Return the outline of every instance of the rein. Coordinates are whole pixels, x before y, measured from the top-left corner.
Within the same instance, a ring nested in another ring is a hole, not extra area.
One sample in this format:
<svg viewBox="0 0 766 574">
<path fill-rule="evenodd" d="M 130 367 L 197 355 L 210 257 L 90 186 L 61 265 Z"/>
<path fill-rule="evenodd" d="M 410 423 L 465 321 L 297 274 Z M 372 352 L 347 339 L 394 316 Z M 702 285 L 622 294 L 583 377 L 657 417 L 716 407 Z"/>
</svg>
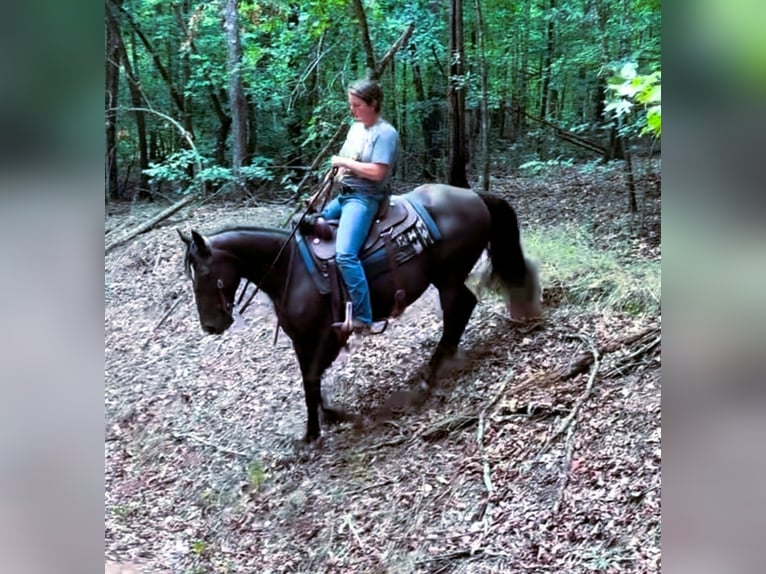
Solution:
<svg viewBox="0 0 766 574">
<path fill-rule="evenodd" d="M 324 196 L 323 206 L 329 197 L 327 190 L 331 189 L 338 170 L 338 167 L 333 167 L 330 172 L 329 176 L 324 181 L 321 188 L 313 195 L 301 216 L 295 224 L 285 240 L 276 256 L 264 274 L 247 301 L 238 313 L 243 314 L 259 291 L 264 281 L 273 269 L 289 243 L 292 239 L 307 215 L 313 211 L 314 205 L 320 198 Z M 235 306 L 239 306 L 244 298 L 250 282 L 249 279 L 244 287 Z M 300 209 L 299 207 L 288 219 L 285 224 L 291 220 Z M 219 292 L 222 293 L 221 288 L 221 283 L 219 279 Z M 288 268 L 288 282 L 290 276 L 291 270 Z"/>
<path fill-rule="evenodd" d="M 233 305 L 227 301 L 223 290 L 224 286 L 223 280 L 218 277 L 216 286 L 217 285 L 219 297 L 222 309 L 231 317 L 232 313 Z"/>
</svg>

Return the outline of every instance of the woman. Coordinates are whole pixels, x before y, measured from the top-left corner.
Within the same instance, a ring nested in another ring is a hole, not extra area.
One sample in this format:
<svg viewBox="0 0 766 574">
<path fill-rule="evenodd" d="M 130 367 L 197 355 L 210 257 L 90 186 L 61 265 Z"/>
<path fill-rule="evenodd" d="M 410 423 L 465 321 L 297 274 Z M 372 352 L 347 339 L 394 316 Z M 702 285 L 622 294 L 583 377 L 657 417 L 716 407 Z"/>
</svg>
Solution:
<svg viewBox="0 0 766 574">
<path fill-rule="evenodd" d="M 382 90 L 374 80 L 359 80 L 350 86 L 347 93 L 350 112 L 355 120 L 339 153 L 331 158 L 331 165 L 338 169 L 337 176 L 340 186 L 340 192 L 321 213 L 320 217 L 326 219 L 339 219 L 336 237 L 336 262 L 351 299 L 353 318 L 353 331 L 358 333 L 368 331 L 373 320 L 369 289 L 359 255 L 380 205 L 390 194 L 389 180 L 395 168 L 399 136 L 395 128 L 381 117 Z"/>
</svg>

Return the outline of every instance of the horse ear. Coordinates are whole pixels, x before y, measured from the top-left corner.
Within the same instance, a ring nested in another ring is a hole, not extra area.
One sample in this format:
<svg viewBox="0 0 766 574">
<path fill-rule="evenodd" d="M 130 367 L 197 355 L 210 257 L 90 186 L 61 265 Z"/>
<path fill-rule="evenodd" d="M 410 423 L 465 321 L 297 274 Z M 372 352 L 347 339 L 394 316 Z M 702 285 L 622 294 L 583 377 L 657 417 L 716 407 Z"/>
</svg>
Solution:
<svg viewBox="0 0 766 574">
<path fill-rule="evenodd" d="M 209 255 L 212 250 L 208 239 L 193 229 L 191 232 L 192 238 L 198 251 L 200 255 Z"/>
<path fill-rule="evenodd" d="M 191 237 L 180 230 L 180 229 L 176 228 L 176 230 L 178 234 L 181 239 L 187 246 L 190 245 L 191 241 L 192 241 Z"/>
</svg>

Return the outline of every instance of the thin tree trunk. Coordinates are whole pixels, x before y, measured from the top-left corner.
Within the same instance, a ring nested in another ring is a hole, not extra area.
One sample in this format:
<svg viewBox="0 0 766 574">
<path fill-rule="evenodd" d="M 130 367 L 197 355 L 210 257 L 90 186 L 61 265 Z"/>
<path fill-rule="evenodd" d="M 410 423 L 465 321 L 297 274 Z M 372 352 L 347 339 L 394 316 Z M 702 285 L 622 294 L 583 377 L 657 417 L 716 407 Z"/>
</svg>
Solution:
<svg viewBox="0 0 766 574">
<path fill-rule="evenodd" d="M 450 143 L 449 150 L 448 183 L 454 186 L 468 188 L 466 169 L 466 164 L 468 160 L 467 154 L 465 130 L 465 97 L 464 88 L 462 84 L 464 71 L 464 56 L 462 0 L 451 0 L 449 44 L 450 61 L 449 86 L 448 90 Z"/>
<path fill-rule="evenodd" d="M 489 129 L 488 92 L 488 67 L 486 55 L 486 50 L 484 30 L 484 23 L 481 5 L 481 0 L 475 0 L 476 13 L 477 19 L 477 30 L 480 59 L 480 71 L 481 93 L 480 107 L 481 113 L 480 140 L 480 160 L 481 186 L 484 191 L 489 191 L 490 186 L 489 173 L 490 158 L 488 137 Z"/>
<path fill-rule="evenodd" d="M 411 46 L 413 81 L 417 101 L 421 106 L 422 111 L 419 115 L 422 134 L 424 142 L 424 152 L 422 158 L 422 169 L 421 178 L 429 182 L 435 178 L 434 159 L 434 135 L 429 117 L 425 112 L 426 96 L 419 61 L 414 57 L 416 52 L 414 46 Z"/>
<path fill-rule="evenodd" d="M 376 68 L 375 64 L 376 60 L 370 36 L 366 15 L 361 0 L 353 0 L 352 3 L 355 14 L 360 25 L 363 46 L 365 50 L 366 60 L 366 64 L 368 71 L 368 75 L 372 77 Z"/>
<path fill-rule="evenodd" d="M 556 5 L 555 0 L 549 0 L 549 14 L 547 26 L 546 43 L 546 49 L 542 66 L 542 77 L 541 96 L 539 113 L 539 117 L 543 119 L 548 119 L 548 102 L 551 79 L 553 54 L 555 45 L 554 42 L 555 24 L 554 24 Z"/>
<path fill-rule="evenodd" d="M 227 42 L 227 69 L 230 78 L 229 85 L 229 102 L 231 110 L 232 124 L 232 173 L 237 187 L 242 190 L 241 168 L 244 164 L 244 160 L 247 148 L 247 105 L 242 84 L 241 64 L 242 60 L 242 49 L 239 30 L 238 13 L 238 0 L 222 0 L 223 4 L 224 29 Z"/>
<path fill-rule="evenodd" d="M 140 81 L 132 64 L 117 21 L 112 11 L 107 11 L 107 17 L 111 19 L 114 27 L 120 60 L 124 69 L 135 117 L 137 132 L 137 139 L 139 154 L 139 177 L 138 190 L 134 199 L 150 199 L 148 178 L 144 170 L 149 169 L 146 122 L 144 112 L 139 109 L 144 105 L 145 99 L 140 87 Z"/>
<path fill-rule="evenodd" d="M 514 106 L 515 112 L 513 120 L 513 125 L 514 139 L 525 132 L 526 123 L 525 119 L 528 106 L 529 96 L 528 92 L 529 64 L 530 35 L 531 19 L 531 2 L 525 2 L 524 21 L 522 31 L 520 35 L 520 43 L 518 43 L 520 55 L 520 64 L 516 71 L 517 75 L 517 81 L 513 84 L 518 85 L 518 88 L 514 88 Z"/>
<path fill-rule="evenodd" d="M 184 113 L 185 109 L 183 96 L 175 87 L 168 69 L 164 66 L 155 48 L 143 32 L 138 26 L 130 14 L 115 0 L 109 0 L 109 4 L 118 10 L 127 20 L 131 27 L 137 35 L 146 49 L 160 75 L 165 82 L 167 86 L 172 100 L 180 112 Z M 185 126 L 187 131 L 191 132 L 190 126 Z"/>
<path fill-rule="evenodd" d="M 119 100 L 119 28 L 108 8 L 105 15 L 106 33 L 106 88 L 105 92 L 106 128 L 106 139 L 105 192 L 107 201 L 117 199 L 119 187 L 118 183 L 117 146 L 117 108 Z"/>
<path fill-rule="evenodd" d="M 206 89 L 208 93 L 212 108 L 219 122 L 219 128 L 216 132 L 216 137 L 215 158 L 216 164 L 222 166 L 226 165 L 226 143 L 231 125 L 231 118 L 224 110 L 221 99 L 211 87 L 214 83 L 210 77 L 207 77 L 209 84 Z M 199 55 L 199 51 L 194 41 L 193 30 L 190 30 L 182 12 L 180 4 L 176 3 L 174 9 L 176 20 L 185 37 L 184 43 L 192 54 Z M 195 14 L 201 10 L 202 4 L 195 9 Z M 187 4 L 186 14 L 189 9 Z"/>
</svg>

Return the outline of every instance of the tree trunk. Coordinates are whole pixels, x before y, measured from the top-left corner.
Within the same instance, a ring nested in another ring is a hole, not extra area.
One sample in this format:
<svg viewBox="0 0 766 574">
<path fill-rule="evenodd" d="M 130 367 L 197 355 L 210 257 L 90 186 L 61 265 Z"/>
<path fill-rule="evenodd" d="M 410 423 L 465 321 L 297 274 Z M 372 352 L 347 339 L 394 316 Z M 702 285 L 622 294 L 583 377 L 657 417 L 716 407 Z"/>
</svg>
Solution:
<svg viewBox="0 0 766 574">
<path fill-rule="evenodd" d="M 468 160 L 465 133 L 465 96 L 463 82 L 464 65 L 462 0 L 451 0 L 449 42 L 450 66 L 448 94 L 449 110 L 449 130 L 450 136 L 448 178 L 448 183 L 454 186 L 468 188 L 466 165 Z"/>
<path fill-rule="evenodd" d="M 231 118 L 224 110 L 222 103 L 226 98 L 225 91 L 222 98 L 218 96 L 212 87 L 214 81 L 208 76 L 209 84 L 207 88 L 208 96 L 219 123 L 219 128 L 216 132 L 216 137 L 215 158 L 216 164 L 222 166 L 226 165 L 226 144 L 231 124 Z M 174 4 L 174 10 L 177 22 L 185 37 L 184 43 L 192 54 L 199 56 L 200 54 L 193 39 L 193 34 L 186 24 L 186 19 L 184 15 L 189 13 L 190 8 L 187 1 L 185 4 L 185 10 L 183 13 L 179 3 Z M 195 9 L 195 13 L 201 10 L 201 5 Z"/>
<path fill-rule="evenodd" d="M 353 0 L 352 3 L 355 14 L 359 22 L 362 36 L 362 43 L 365 50 L 366 60 L 366 64 L 368 71 L 368 76 L 372 76 L 376 68 L 375 63 L 376 61 L 372 44 L 369 33 L 369 30 L 366 15 L 361 0 Z"/>
<path fill-rule="evenodd" d="M 126 19 L 139 38 L 146 49 L 160 75 L 165 82 L 167 86 L 172 100 L 178 109 L 183 113 L 185 109 L 184 100 L 181 93 L 176 89 L 171 76 L 168 70 L 161 60 L 155 48 L 127 11 L 119 4 L 118 0 L 109 0 L 112 6 L 118 10 Z M 191 130 L 187 128 L 187 131 L 191 132 Z"/>
<path fill-rule="evenodd" d="M 546 37 L 546 48 L 542 68 L 542 77 L 541 96 L 539 113 L 539 117 L 543 119 L 548 119 L 548 111 L 549 109 L 548 102 L 552 71 L 552 66 L 553 54 L 555 46 L 554 41 L 555 26 L 554 22 L 555 16 L 556 4 L 555 0 L 549 0 L 549 12 Z"/>
<path fill-rule="evenodd" d="M 148 178 L 144 170 L 149 168 L 146 122 L 144 112 L 140 110 L 144 104 L 145 99 L 140 87 L 141 83 L 132 64 L 114 12 L 107 7 L 107 17 L 111 19 L 118 49 L 119 58 L 125 73 L 135 117 L 137 132 L 137 145 L 139 152 L 139 177 L 138 188 L 135 199 L 150 199 Z"/>
<path fill-rule="evenodd" d="M 241 71 L 242 51 L 238 18 L 238 0 L 222 0 L 223 6 L 224 27 L 227 43 L 227 70 L 230 76 L 229 87 L 229 102 L 231 110 L 232 124 L 232 172 L 236 186 L 239 190 L 243 189 L 241 171 L 247 149 L 247 105 L 244 94 Z"/>
<path fill-rule="evenodd" d="M 520 55 L 520 63 L 516 71 L 516 80 L 514 83 L 514 94 L 512 107 L 514 111 L 512 124 L 513 128 L 513 139 L 524 133 L 526 126 L 526 114 L 528 106 L 529 51 L 530 47 L 531 9 L 531 2 L 526 2 L 524 6 L 524 20 L 520 37 L 520 42 L 517 43 Z"/>
<path fill-rule="evenodd" d="M 489 129 L 488 92 L 488 76 L 485 40 L 484 21 L 481 6 L 481 0 L 475 0 L 475 4 L 477 20 L 477 30 L 480 60 L 480 72 L 481 94 L 480 106 L 481 114 L 479 164 L 481 176 L 481 186 L 484 191 L 489 191 L 490 186 L 489 173 L 490 158 L 489 147 Z"/>
<path fill-rule="evenodd" d="M 422 158 L 422 168 L 421 177 L 427 181 L 432 181 L 435 177 L 434 159 L 435 155 L 434 144 L 434 135 L 429 117 L 426 111 L 426 95 L 424 87 L 420 65 L 415 57 L 416 49 L 411 45 L 413 81 L 417 101 L 420 105 L 422 111 L 419 115 L 424 144 L 424 152 Z"/>
<path fill-rule="evenodd" d="M 117 108 L 119 100 L 119 29 L 117 23 L 108 9 L 108 3 L 105 17 L 106 31 L 106 88 L 105 92 L 106 128 L 106 139 L 105 192 L 107 201 L 117 199 L 118 195 L 117 134 Z"/>
</svg>

